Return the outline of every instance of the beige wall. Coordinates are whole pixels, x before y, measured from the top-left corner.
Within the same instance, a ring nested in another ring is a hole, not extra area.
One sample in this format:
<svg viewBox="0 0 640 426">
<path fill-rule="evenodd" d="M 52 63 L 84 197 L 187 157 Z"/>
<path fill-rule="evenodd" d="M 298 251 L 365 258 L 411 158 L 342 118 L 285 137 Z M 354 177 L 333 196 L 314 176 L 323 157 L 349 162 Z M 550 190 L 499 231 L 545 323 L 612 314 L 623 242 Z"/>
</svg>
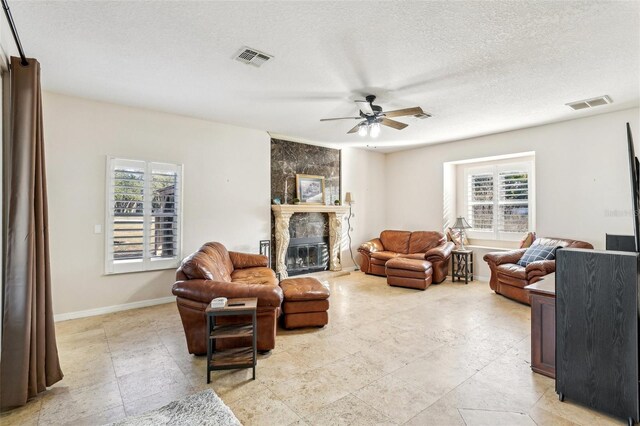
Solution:
<svg viewBox="0 0 640 426">
<path fill-rule="evenodd" d="M 170 296 L 174 270 L 104 276 L 104 233 L 94 234 L 94 225 L 105 223 L 105 167 L 107 155 L 184 164 L 184 202 L 183 255 L 190 253 L 206 241 L 219 240 L 234 250 L 257 252 L 258 240 L 269 238 L 270 204 L 270 138 L 266 132 L 44 92 L 45 135 L 48 170 L 54 311 L 59 314 L 95 309 Z M 624 111 L 385 155 L 360 149 L 343 148 L 343 192 L 351 191 L 355 197 L 351 234 L 354 253 L 360 243 L 378 235 L 382 229 L 441 229 L 443 213 L 443 162 L 529 151 L 536 152 L 537 230 L 539 234 L 584 239 L 602 248 L 605 233 L 632 233 L 624 125 L 629 120 L 639 138 L 638 108 Z M 352 267 L 346 237 L 342 249 L 344 267 Z"/>
<path fill-rule="evenodd" d="M 342 179 L 343 201 L 345 192 L 351 192 L 356 202 L 352 205 L 351 232 L 352 247 L 354 258 L 358 261 L 357 249 L 360 244 L 378 235 L 386 227 L 385 208 L 385 155 L 377 152 L 350 148 L 344 148 L 342 152 Z M 342 252 L 343 265 L 348 268 L 354 265 L 350 257 L 348 240 L 344 238 Z M 346 231 L 347 226 L 346 221 L 343 226 Z"/>
<path fill-rule="evenodd" d="M 636 138 L 636 151 L 640 150 L 640 135 L 639 110 L 635 108 L 627 110 L 541 126 L 389 154 L 386 159 L 386 218 L 388 227 L 400 229 L 441 229 L 443 225 L 443 162 L 462 160 L 531 151 L 535 151 L 536 165 L 536 230 L 539 235 L 565 237 L 588 241 L 598 248 L 604 248 L 605 233 L 632 234 L 631 201 L 628 170 L 625 123 L 630 122 Z"/>
<path fill-rule="evenodd" d="M 126 158 L 184 164 L 183 235 L 183 254 L 187 255 L 206 241 L 219 240 L 230 249 L 257 253 L 259 240 L 270 238 L 270 137 L 266 132 L 44 92 L 45 135 L 50 212 L 50 233 L 54 310 L 57 315 L 90 310 L 171 296 L 171 287 L 174 281 L 174 270 L 110 275 L 104 275 L 104 233 L 94 234 L 94 225 L 105 223 L 105 168 L 107 155 Z M 354 248 L 384 227 L 384 162 L 384 155 L 359 149 L 344 149 L 343 154 L 343 190 L 353 192 L 357 199 L 354 209 L 352 240 Z M 344 267 L 352 266 L 345 237 L 342 250 Z"/>
<path fill-rule="evenodd" d="M 184 164 L 183 233 L 183 255 L 196 250 L 203 242 L 215 240 L 225 243 L 229 249 L 257 252 L 259 239 L 269 239 L 270 228 L 269 163 L 270 138 L 266 132 L 219 124 L 173 115 L 97 102 L 45 92 L 44 100 L 45 134 L 50 212 L 50 237 L 54 310 L 56 314 L 85 310 L 169 296 L 174 279 L 175 270 L 104 276 L 104 234 L 94 234 L 94 225 L 105 223 L 105 168 L 107 155 L 127 158 Z"/>
</svg>

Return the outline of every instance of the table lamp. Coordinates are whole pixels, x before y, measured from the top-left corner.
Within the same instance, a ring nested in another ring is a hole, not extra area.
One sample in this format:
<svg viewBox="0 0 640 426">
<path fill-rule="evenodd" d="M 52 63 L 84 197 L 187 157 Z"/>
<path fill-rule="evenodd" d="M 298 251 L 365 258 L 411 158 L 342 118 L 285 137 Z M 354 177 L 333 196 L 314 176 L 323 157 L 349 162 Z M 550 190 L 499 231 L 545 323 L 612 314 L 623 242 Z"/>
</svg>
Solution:
<svg viewBox="0 0 640 426">
<path fill-rule="evenodd" d="M 460 231 L 460 245 L 461 245 L 460 249 L 463 250 L 465 249 L 464 244 L 464 235 L 465 229 L 468 229 L 472 227 L 468 224 L 468 223 L 464 217 L 458 217 L 452 228 Z"/>
</svg>

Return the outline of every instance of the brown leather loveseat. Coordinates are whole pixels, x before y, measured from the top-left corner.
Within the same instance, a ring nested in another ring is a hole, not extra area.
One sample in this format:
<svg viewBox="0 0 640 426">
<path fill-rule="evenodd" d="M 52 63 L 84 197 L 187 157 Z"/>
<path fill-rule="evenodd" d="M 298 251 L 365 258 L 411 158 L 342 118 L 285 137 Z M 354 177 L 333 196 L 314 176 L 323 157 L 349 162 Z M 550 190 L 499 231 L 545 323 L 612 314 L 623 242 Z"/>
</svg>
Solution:
<svg viewBox="0 0 640 426">
<path fill-rule="evenodd" d="M 234 252 L 228 252 L 224 245 L 216 242 L 205 243 L 197 252 L 184 259 L 176 274 L 177 281 L 173 286 L 173 294 L 177 296 L 177 303 L 186 336 L 189 353 L 198 355 L 206 354 L 206 322 L 205 309 L 212 299 L 219 297 L 233 298 L 258 297 L 257 312 L 257 349 L 265 352 L 274 348 L 277 323 L 283 298 L 283 294 L 273 270 L 267 267 L 267 256 Z M 221 339 L 218 348 L 233 347 L 252 343 L 236 339 Z M 235 317 L 220 317 L 218 323 L 247 322 L 251 319 Z"/>
<path fill-rule="evenodd" d="M 416 259 L 424 259 L 432 264 L 433 273 L 432 281 L 439 284 L 447 278 L 449 261 L 454 244 L 447 241 L 443 233 L 432 231 L 408 231 L 386 230 L 381 233 L 379 238 L 373 239 L 361 245 L 358 250 L 361 255 L 361 270 L 368 274 L 386 276 L 385 265 L 388 260 L 397 257 Z"/>
<path fill-rule="evenodd" d="M 490 288 L 499 294 L 522 303 L 529 304 L 529 291 L 523 288 L 540 280 L 546 275 L 555 272 L 555 260 L 541 260 L 532 262 L 525 267 L 516 264 L 528 249 L 524 248 L 517 250 L 487 253 L 483 258 L 488 264 L 491 271 Z M 539 245 L 567 248 L 593 249 L 592 245 L 586 242 L 567 239 L 547 238 L 538 238 L 532 243 L 532 247 Z"/>
</svg>

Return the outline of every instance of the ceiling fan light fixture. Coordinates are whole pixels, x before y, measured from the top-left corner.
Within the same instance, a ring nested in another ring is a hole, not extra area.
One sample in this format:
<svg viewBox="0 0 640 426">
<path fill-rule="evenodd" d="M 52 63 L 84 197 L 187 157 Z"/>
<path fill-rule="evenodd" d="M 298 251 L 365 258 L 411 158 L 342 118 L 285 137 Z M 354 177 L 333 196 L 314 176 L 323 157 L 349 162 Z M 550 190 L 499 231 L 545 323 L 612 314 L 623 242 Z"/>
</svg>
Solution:
<svg viewBox="0 0 640 426">
<path fill-rule="evenodd" d="M 376 138 L 379 136 L 381 129 L 381 127 L 379 123 L 373 123 L 371 126 L 370 133 L 371 137 Z"/>
<path fill-rule="evenodd" d="M 359 120 L 359 123 L 354 125 L 346 134 L 358 133 L 362 138 L 368 135 L 376 139 L 380 135 L 382 125 L 398 130 L 406 128 L 408 124 L 391 119 L 391 118 L 412 116 L 420 118 L 427 118 L 432 116 L 425 112 L 419 106 L 389 111 L 384 111 L 382 107 L 373 104 L 376 98 L 374 95 L 368 95 L 365 100 L 354 100 L 359 107 L 359 116 L 328 118 L 319 119 L 321 121 L 348 120 Z"/>
</svg>

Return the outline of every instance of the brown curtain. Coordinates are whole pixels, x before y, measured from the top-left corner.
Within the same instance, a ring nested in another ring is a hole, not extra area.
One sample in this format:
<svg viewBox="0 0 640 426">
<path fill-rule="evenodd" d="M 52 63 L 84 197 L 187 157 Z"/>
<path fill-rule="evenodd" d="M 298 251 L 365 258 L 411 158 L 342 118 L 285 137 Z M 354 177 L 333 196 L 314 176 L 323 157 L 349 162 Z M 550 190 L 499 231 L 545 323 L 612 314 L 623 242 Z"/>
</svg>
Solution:
<svg viewBox="0 0 640 426">
<path fill-rule="evenodd" d="M 10 73 L 10 99 L 8 115 L 8 137 L 4 160 L 6 182 L 4 198 L 6 216 L 4 234 L 6 244 L 4 270 L 2 338 L 0 365 L 0 405 L 3 410 L 22 405 L 63 377 L 59 364 L 55 335 L 51 297 L 51 286 L 48 239 L 48 217 L 40 77 L 40 64 L 32 58 L 27 66 L 21 65 L 20 58 L 12 57 Z"/>
</svg>

